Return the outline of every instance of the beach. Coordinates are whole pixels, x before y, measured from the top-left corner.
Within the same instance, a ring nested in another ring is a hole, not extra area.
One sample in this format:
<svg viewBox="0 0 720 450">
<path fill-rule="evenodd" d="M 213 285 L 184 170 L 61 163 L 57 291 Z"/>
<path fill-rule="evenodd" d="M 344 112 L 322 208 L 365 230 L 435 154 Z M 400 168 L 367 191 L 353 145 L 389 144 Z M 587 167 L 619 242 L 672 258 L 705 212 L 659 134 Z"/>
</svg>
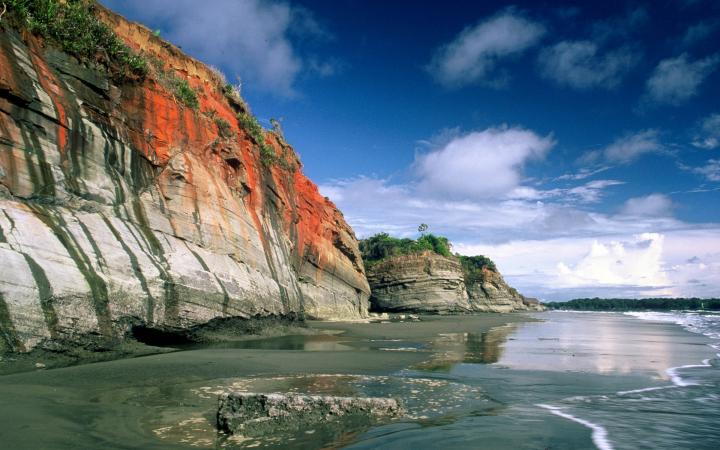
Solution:
<svg viewBox="0 0 720 450">
<path fill-rule="evenodd" d="M 305 335 L 275 337 L 185 349 L 162 354 L 48 370 L 40 370 L 0 377 L 0 440 L 10 449 L 115 448 L 404 448 L 550 448 L 555 449 L 712 448 L 720 437 L 717 407 L 719 371 L 716 361 L 715 316 L 690 315 L 548 312 L 527 314 L 422 317 L 420 321 L 407 320 L 382 323 L 311 322 Z M 255 392 L 287 392 L 396 397 L 404 403 L 408 416 L 391 423 L 340 431 L 328 425 L 293 436 L 252 439 L 217 434 L 214 423 L 218 394 L 229 390 Z"/>
</svg>

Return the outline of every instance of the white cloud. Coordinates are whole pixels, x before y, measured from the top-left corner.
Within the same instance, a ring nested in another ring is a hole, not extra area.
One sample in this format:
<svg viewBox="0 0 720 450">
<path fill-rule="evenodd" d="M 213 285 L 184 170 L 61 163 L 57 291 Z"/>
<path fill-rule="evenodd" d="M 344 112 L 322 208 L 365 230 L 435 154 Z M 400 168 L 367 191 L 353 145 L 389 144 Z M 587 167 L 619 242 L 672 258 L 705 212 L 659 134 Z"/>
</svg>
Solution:
<svg viewBox="0 0 720 450">
<path fill-rule="evenodd" d="M 703 176 L 710 181 L 720 182 L 720 159 L 710 159 L 704 166 L 691 168 L 689 169 L 693 172 Z"/>
<path fill-rule="evenodd" d="M 305 37 L 320 39 L 327 38 L 328 34 L 317 22 L 310 11 L 304 8 L 292 7 L 288 3 L 256 0 L 216 0 L 204 3 L 200 8 L 195 0 L 155 0 L 150 2 L 138 0 L 125 1 L 113 0 L 103 0 L 105 4 L 111 8 L 123 10 L 136 20 L 145 21 L 161 16 L 168 29 L 161 29 L 162 37 L 182 47 L 184 51 L 210 64 L 223 67 L 241 76 L 244 85 L 269 91 L 284 96 L 296 95 L 295 85 L 296 79 L 305 69 L 322 74 L 330 73 L 331 63 L 316 61 L 312 64 L 304 59 L 292 38 Z"/>
<path fill-rule="evenodd" d="M 531 131 L 516 127 L 510 128 L 504 127 L 490 128 L 480 132 L 474 132 L 456 137 L 440 149 L 417 156 L 414 167 L 419 180 L 419 188 L 429 194 L 463 199 L 472 198 L 481 198 L 506 193 L 519 185 L 522 175 L 522 167 L 529 160 L 541 158 L 555 144 L 551 136 L 542 137 Z"/>
<path fill-rule="evenodd" d="M 625 14 L 594 22 L 591 28 L 591 33 L 594 40 L 600 42 L 606 42 L 614 40 L 621 40 L 628 41 L 630 36 L 637 33 L 648 21 L 649 15 L 644 7 L 635 7 L 637 8 L 627 10 Z"/>
<path fill-rule="evenodd" d="M 638 61 L 639 55 L 628 47 L 624 47 L 602 53 L 596 43 L 589 41 L 564 41 L 544 49 L 540 54 L 538 61 L 542 75 L 560 85 L 566 85 L 578 89 L 587 89 L 595 87 L 611 89 L 617 86 L 625 75 Z"/>
<path fill-rule="evenodd" d="M 714 149 L 720 146 L 720 113 L 715 113 L 702 120 L 699 128 L 700 130 L 697 134 L 693 142 L 693 145 L 700 148 L 709 149 Z"/>
<path fill-rule="evenodd" d="M 612 168 L 611 166 L 604 166 L 597 168 L 587 168 L 587 167 L 579 169 L 578 172 L 574 173 L 564 174 L 556 178 L 555 181 L 572 180 L 580 180 L 585 179 L 597 174 L 608 170 Z"/>
<path fill-rule="evenodd" d="M 586 165 L 596 164 L 603 161 L 619 164 L 627 164 L 646 154 L 662 152 L 664 149 L 659 139 L 659 131 L 650 129 L 629 134 L 617 139 L 607 147 L 601 150 L 595 150 L 587 152 L 580 157 L 579 163 Z"/>
<path fill-rule="evenodd" d="M 612 241 L 607 243 L 603 243 L 596 240 L 592 243 L 590 250 L 585 256 L 570 267 L 562 261 L 557 264 L 559 286 L 563 287 L 612 286 L 636 286 L 660 288 L 667 286 L 669 281 L 666 275 L 662 270 L 662 255 L 664 236 L 657 233 L 645 233 L 633 236 L 633 240 L 629 242 Z"/>
<path fill-rule="evenodd" d="M 646 98 L 654 102 L 675 105 L 681 104 L 696 95 L 699 87 L 708 76 L 717 68 L 720 58 L 717 54 L 699 60 L 691 61 L 686 53 L 677 57 L 662 60 L 657 66 L 646 84 Z"/>
<path fill-rule="evenodd" d="M 673 203 L 670 198 L 665 195 L 656 193 L 647 196 L 631 198 L 626 201 L 621 210 L 621 214 L 632 216 L 669 216 L 673 207 Z"/>
<path fill-rule="evenodd" d="M 462 31 L 453 41 L 441 47 L 437 50 L 428 67 L 431 74 L 442 84 L 449 87 L 456 87 L 479 82 L 492 85 L 502 84 L 502 78 L 497 75 L 496 67 L 500 59 L 520 54 L 537 43 L 546 31 L 543 26 L 524 17 L 511 10 L 507 10 Z"/>
<path fill-rule="evenodd" d="M 499 244 L 457 244 L 455 250 L 463 254 L 485 254 L 494 259 L 506 279 L 523 293 L 550 300 L 563 300 L 576 297 L 593 296 L 609 297 L 676 296 L 696 296 L 707 297 L 720 295 L 720 228 L 699 228 L 691 231 L 682 227 L 659 232 L 601 234 L 594 237 L 572 237 L 535 240 L 515 240 Z"/>
<path fill-rule="evenodd" d="M 681 46 L 688 47 L 706 38 L 713 33 L 718 27 L 718 22 L 716 21 L 711 22 L 707 21 L 703 21 L 689 27 L 681 40 Z"/>
<path fill-rule="evenodd" d="M 593 180 L 583 185 L 574 187 L 566 190 L 566 195 L 577 197 L 580 201 L 587 203 L 593 203 L 599 201 L 601 198 L 605 189 L 612 186 L 622 185 L 624 182 L 617 180 Z"/>
</svg>

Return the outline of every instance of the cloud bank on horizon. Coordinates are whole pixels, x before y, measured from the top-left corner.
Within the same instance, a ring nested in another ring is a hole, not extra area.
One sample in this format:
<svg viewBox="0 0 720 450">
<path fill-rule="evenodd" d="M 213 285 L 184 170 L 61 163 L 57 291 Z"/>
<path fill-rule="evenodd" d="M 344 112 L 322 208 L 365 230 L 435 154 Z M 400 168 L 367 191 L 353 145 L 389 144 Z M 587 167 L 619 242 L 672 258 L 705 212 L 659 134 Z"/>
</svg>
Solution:
<svg viewBox="0 0 720 450">
<path fill-rule="evenodd" d="M 536 9 L 534 2 L 471 2 L 453 7 L 438 5 L 412 10 L 400 5 L 369 2 L 358 5 L 310 0 L 217 0 L 197 9 L 190 0 L 102 1 L 110 7 L 162 31 L 162 35 L 196 57 L 242 79 L 254 108 L 286 116 L 285 133 L 302 153 L 306 171 L 319 182 L 321 191 L 338 205 L 361 238 L 379 232 L 412 237 L 419 223 L 428 223 L 432 232 L 447 235 L 461 254 L 484 254 L 494 259 L 509 282 L 525 294 L 546 299 L 564 299 L 582 296 L 720 296 L 720 45 L 719 3 L 706 0 L 672 2 L 665 8 L 633 2 L 606 8 L 593 5 Z"/>
</svg>

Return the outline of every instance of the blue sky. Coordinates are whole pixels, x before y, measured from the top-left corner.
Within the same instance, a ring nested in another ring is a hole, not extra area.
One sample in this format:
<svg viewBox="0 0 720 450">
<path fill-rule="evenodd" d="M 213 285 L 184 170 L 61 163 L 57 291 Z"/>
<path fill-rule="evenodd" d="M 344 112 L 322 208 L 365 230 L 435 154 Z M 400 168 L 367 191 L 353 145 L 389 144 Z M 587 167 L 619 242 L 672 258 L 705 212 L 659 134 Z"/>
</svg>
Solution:
<svg viewBox="0 0 720 450">
<path fill-rule="evenodd" d="M 214 0 L 202 4 L 188 0 L 106 1 L 102 3 L 134 20 L 142 22 L 195 57 L 221 69 L 229 80 L 241 80 L 242 94 L 262 121 L 280 117 L 287 138 L 301 155 L 305 172 L 336 202 L 361 238 L 380 231 L 413 237 L 420 222 L 428 223 L 431 231 L 449 236 L 460 253 L 483 253 L 495 259 L 508 280 L 526 294 L 552 300 L 582 296 L 720 295 L 720 30 L 720 3 L 713 1 L 597 2 L 422 2 Z"/>
</svg>

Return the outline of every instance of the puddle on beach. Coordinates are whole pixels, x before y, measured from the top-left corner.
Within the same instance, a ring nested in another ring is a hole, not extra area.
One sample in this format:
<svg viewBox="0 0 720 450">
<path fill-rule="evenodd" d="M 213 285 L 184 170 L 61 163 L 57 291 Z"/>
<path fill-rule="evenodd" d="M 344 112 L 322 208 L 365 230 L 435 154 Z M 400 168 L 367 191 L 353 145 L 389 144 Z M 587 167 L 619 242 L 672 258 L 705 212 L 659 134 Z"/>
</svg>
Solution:
<svg viewBox="0 0 720 450">
<path fill-rule="evenodd" d="M 347 441 L 347 432 L 354 436 L 370 427 L 363 425 L 345 432 L 330 424 L 293 435 L 262 437 L 226 436 L 216 431 L 214 414 L 218 396 L 225 392 L 298 393 L 314 395 L 327 395 L 373 397 L 393 397 L 401 400 L 408 413 L 400 421 L 411 421 L 427 425 L 440 421 L 447 421 L 463 414 L 492 414 L 503 406 L 486 397 L 480 388 L 440 378 L 420 378 L 404 376 L 370 376 L 326 374 L 313 375 L 255 377 L 220 380 L 215 384 L 186 388 L 181 405 L 163 407 L 158 415 L 148 419 L 145 425 L 150 428 L 155 436 L 165 441 L 180 443 L 198 448 L 268 448 L 288 446 L 317 447 L 333 442 Z M 209 408 L 204 412 L 198 412 L 197 403 L 207 404 Z"/>
<path fill-rule="evenodd" d="M 480 387 L 452 380 L 444 375 L 457 363 L 472 363 L 491 364 L 497 362 L 501 355 L 504 342 L 518 324 L 508 324 L 480 333 L 443 333 L 431 339 L 418 342 L 401 339 L 355 339 L 331 334 L 287 336 L 231 343 L 232 348 L 271 350 L 419 352 L 427 354 L 427 358 L 422 362 L 396 374 L 379 376 L 342 374 L 318 374 L 221 379 L 201 386 L 185 387 L 183 392 L 166 393 L 165 398 L 183 399 L 173 405 L 166 405 L 146 421 L 146 425 L 158 439 L 199 448 L 317 448 L 332 444 L 333 449 L 353 441 L 370 427 L 363 423 L 347 432 L 331 425 L 317 427 L 300 434 L 259 438 L 236 435 L 227 436 L 217 432 L 215 414 L 218 395 L 228 392 L 289 393 L 321 395 L 376 397 L 392 397 L 400 400 L 407 412 L 406 416 L 396 422 L 432 426 L 439 423 L 449 423 L 464 415 L 495 415 L 506 406 L 487 397 Z M 199 412 L 198 405 L 208 405 L 204 411 Z"/>
</svg>

